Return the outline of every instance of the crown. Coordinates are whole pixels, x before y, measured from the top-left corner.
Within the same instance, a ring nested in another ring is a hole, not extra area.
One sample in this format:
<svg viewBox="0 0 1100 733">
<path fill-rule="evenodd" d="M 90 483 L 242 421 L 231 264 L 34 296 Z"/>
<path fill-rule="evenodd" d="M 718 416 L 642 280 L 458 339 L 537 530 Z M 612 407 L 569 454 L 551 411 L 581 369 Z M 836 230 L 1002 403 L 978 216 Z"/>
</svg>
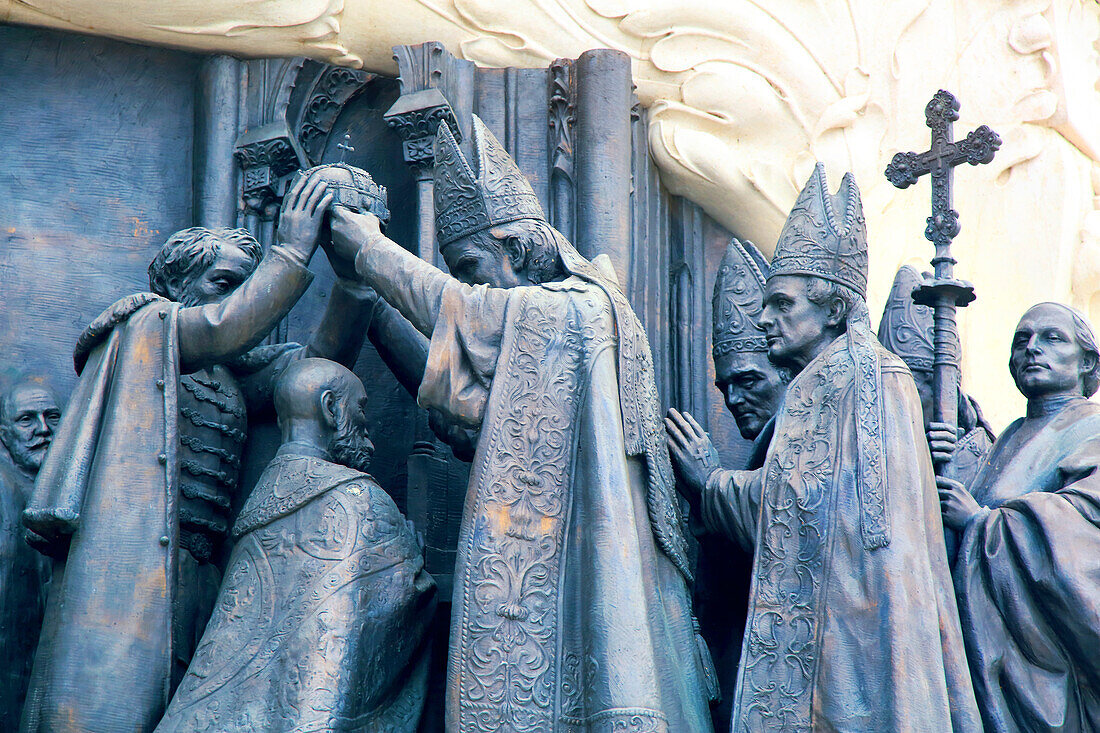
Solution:
<svg viewBox="0 0 1100 733">
<path fill-rule="evenodd" d="M 545 220 L 544 212 L 529 182 L 496 138 L 477 116 L 473 114 L 473 133 L 472 140 L 477 171 L 470 167 L 446 121 L 439 125 L 434 146 L 434 198 L 437 236 L 440 247 L 477 231 L 525 218 Z"/>
<path fill-rule="evenodd" d="M 933 316 L 931 308 L 914 302 L 912 292 L 923 282 L 923 278 L 915 268 L 907 265 L 900 268 L 896 275 L 879 325 L 878 338 L 883 346 L 898 356 L 913 370 L 931 371 L 933 367 L 934 348 L 933 343 Z"/>
<path fill-rule="evenodd" d="M 819 277 L 846 286 L 866 298 L 868 263 L 867 232 L 859 191 L 851 173 L 846 173 L 836 196 L 829 194 L 824 165 L 819 162 L 798 197 L 782 229 L 771 264 L 771 277 L 779 275 L 802 275 Z"/>
<path fill-rule="evenodd" d="M 768 348 L 764 334 L 758 324 L 761 312 L 765 282 L 769 271 L 768 264 L 757 248 L 750 241 L 742 242 L 733 237 L 728 245 L 717 274 L 714 287 L 712 306 L 712 351 L 715 358 L 734 352 L 767 352 Z"/>
<path fill-rule="evenodd" d="M 319 165 L 308 170 L 298 172 L 297 177 L 308 177 L 320 171 L 328 191 L 333 194 L 333 200 L 330 206 L 343 205 L 357 212 L 374 214 L 384 224 L 388 223 L 390 215 L 386 188 L 374 182 L 372 178 L 366 171 L 342 162 Z M 338 171 L 347 171 L 353 181 L 349 184 L 343 177 L 334 175 Z M 292 188 L 297 179 L 287 187 Z"/>
</svg>

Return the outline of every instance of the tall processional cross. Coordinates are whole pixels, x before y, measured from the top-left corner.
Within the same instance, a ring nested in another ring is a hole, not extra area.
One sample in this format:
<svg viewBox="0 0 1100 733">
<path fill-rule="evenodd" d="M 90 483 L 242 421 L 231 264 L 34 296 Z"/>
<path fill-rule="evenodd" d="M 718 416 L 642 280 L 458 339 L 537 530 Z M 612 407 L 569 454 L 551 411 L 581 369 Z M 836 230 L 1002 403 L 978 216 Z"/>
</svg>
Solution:
<svg viewBox="0 0 1100 733">
<path fill-rule="evenodd" d="M 990 163 L 1001 144 L 1001 138 L 986 125 L 979 126 L 962 140 L 953 141 L 952 123 L 959 119 L 959 101 L 947 91 L 939 90 L 925 107 L 926 124 L 931 130 L 931 148 L 923 153 L 905 152 L 895 154 L 884 174 L 894 186 L 903 189 L 917 182 L 922 175 L 931 175 L 932 214 L 926 220 L 925 237 L 935 245 L 935 254 L 931 261 L 934 271 L 932 278 L 914 290 L 913 297 L 916 303 L 933 307 L 934 339 L 933 382 L 934 388 L 933 420 L 958 429 L 959 341 L 956 320 L 956 308 L 968 305 L 975 297 L 973 285 L 955 278 L 953 268 L 956 263 L 951 251 L 952 240 L 960 232 L 959 215 L 953 208 L 952 194 L 953 168 L 965 162 L 974 165 Z"/>
</svg>

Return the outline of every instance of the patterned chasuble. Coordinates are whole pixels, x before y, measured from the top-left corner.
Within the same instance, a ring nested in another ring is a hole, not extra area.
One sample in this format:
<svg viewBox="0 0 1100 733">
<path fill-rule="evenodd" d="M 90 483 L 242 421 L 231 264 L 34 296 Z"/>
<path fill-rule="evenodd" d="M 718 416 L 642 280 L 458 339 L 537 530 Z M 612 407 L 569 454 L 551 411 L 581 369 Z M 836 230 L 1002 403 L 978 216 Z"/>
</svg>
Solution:
<svg viewBox="0 0 1100 733">
<path fill-rule="evenodd" d="M 838 476 L 842 397 L 855 381 L 858 360 L 862 377 L 878 375 L 879 362 L 860 334 L 852 333 L 837 339 L 792 382 L 788 390 L 765 466 L 750 602 L 735 709 L 736 733 L 764 730 L 811 731 L 814 686 L 820 655 L 823 580 L 829 573 L 830 526 L 834 488 Z M 881 545 L 883 536 L 888 537 L 883 480 L 881 449 L 882 418 L 877 403 L 867 404 L 868 394 L 856 394 L 857 420 L 861 425 L 860 461 L 872 478 L 862 486 L 860 523 L 866 551 Z"/>
<path fill-rule="evenodd" d="M 668 732 L 674 728 L 661 708 L 666 704 L 660 677 L 671 672 L 668 662 L 677 652 L 662 647 L 670 641 L 651 640 L 663 648 L 645 651 L 661 671 L 650 675 L 651 665 L 590 652 L 569 629 L 576 623 L 577 603 L 592 609 L 604 600 L 575 590 L 580 563 L 613 566 L 612 548 L 592 545 L 583 558 L 573 557 L 578 529 L 571 530 L 571 511 L 604 489 L 576 477 L 578 423 L 586 419 L 585 405 L 597 397 L 590 381 L 596 357 L 617 345 L 612 306 L 594 284 L 575 281 L 518 289 L 510 296 L 503 341 L 471 477 L 459 545 L 448 687 L 457 730 L 538 733 L 608 730 Z M 667 626 L 683 625 L 675 646 L 690 648 L 691 669 L 682 674 L 691 681 L 698 704 L 675 702 L 705 716 L 683 576 L 666 554 L 657 554 L 666 609 L 611 609 L 610 616 L 632 624 L 653 624 L 649 614 L 675 613 L 677 594 L 682 595 L 684 612 Z M 653 681 L 624 691 L 617 687 L 617 677 L 637 668 L 640 678 Z M 637 504 L 617 508 L 626 517 L 631 510 L 646 516 L 646 485 L 643 477 Z M 660 553 L 660 539 L 645 532 L 653 552 Z M 617 450 L 621 460 L 628 460 L 621 438 Z M 606 693 L 592 692 L 610 678 Z M 618 391 L 610 399 L 617 405 Z"/>
</svg>

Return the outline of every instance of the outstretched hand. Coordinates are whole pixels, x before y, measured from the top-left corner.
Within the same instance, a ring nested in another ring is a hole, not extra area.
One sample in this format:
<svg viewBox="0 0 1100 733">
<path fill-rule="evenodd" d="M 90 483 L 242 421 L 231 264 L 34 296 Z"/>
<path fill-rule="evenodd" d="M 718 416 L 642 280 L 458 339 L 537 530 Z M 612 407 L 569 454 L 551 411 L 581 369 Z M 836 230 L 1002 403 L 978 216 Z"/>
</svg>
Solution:
<svg viewBox="0 0 1100 733">
<path fill-rule="evenodd" d="M 682 413 L 673 408 L 669 410 L 665 423 L 669 438 L 670 453 L 676 470 L 683 483 L 692 493 L 689 499 L 696 500 L 702 493 L 707 481 L 713 472 L 721 468 L 720 458 L 715 447 L 707 434 L 689 412 Z"/>
<path fill-rule="evenodd" d="M 336 206 L 331 215 L 331 247 L 326 247 L 326 252 L 335 272 L 340 276 L 353 279 L 357 277 L 355 270 L 355 259 L 361 248 L 368 246 L 376 239 L 382 237 L 379 218 L 370 213 L 359 213 L 342 206 Z"/>
<path fill-rule="evenodd" d="M 938 476 L 936 479 L 944 526 L 961 532 L 965 529 L 971 518 L 981 510 L 980 505 L 960 482 L 951 479 Z"/>
<path fill-rule="evenodd" d="M 306 263 L 310 260 L 317 247 L 321 228 L 326 210 L 333 199 L 332 193 L 327 190 L 327 184 L 318 176 L 300 177 L 284 198 L 278 229 L 278 243 L 299 255 Z"/>
</svg>

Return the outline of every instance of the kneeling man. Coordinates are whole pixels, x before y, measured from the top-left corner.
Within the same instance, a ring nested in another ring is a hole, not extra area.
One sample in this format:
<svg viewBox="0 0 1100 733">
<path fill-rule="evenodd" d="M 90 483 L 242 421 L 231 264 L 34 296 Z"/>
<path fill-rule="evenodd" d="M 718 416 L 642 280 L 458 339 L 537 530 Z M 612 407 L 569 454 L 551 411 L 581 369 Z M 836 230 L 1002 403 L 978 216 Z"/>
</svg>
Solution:
<svg viewBox="0 0 1100 733">
<path fill-rule="evenodd" d="M 428 656 L 426 630 L 436 603 L 434 582 L 425 570 L 415 535 L 389 496 L 364 472 L 374 451 L 366 430 L 364 385 L 342 365 L 322 359 L 304 359 L 291 365 L 276 383 L 275 402 L 283 443 L 246 502 L 232 531 L 237 541 L 227 567 L 216 607 L 189 667 L 157 732 L 241 731 L 416 731 L 424 699 Z"/>
</svg>

